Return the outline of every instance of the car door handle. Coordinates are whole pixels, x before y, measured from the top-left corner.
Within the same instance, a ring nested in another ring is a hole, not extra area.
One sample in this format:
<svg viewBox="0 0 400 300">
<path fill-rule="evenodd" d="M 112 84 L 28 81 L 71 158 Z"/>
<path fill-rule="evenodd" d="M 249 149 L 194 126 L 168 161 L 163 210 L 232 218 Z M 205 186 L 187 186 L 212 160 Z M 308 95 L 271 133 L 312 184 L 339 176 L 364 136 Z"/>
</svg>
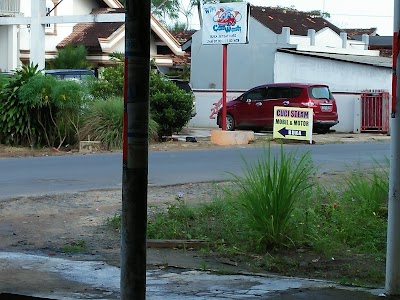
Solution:
<svg viewBox="0 0 400 300">
<path fill-rule="evenodd" d="M 286 105 L 284 106 L 289 105 L 290 102 L 288 101 L 283 101 L 283 105 Z"/>
<path fill-rule="evenodd" d="M 257 101 L 256 106 L 262 106 L 262 102 L 258 102 Z"/>
</svg>

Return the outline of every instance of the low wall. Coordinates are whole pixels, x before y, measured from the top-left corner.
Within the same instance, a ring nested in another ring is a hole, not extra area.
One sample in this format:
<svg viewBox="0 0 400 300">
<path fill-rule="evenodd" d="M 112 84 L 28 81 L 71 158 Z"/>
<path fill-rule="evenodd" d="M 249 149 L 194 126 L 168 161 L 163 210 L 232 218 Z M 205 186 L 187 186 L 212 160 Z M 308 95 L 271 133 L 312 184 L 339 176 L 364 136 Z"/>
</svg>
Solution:
<svg viewBox="0 0 400 300">
<path fill-rule="evenodd" d="M 196 100 L 196 111 L 197 113 L 195 117 L 191 119 L 188 125 L 192 127 L 197 127 L 218 128 L 216 121 L 216 113 L 214 116 L 215 118 L 211 120 L 210 116 L 213 112 L 217 112 L 215 104 L 221 100 L 222 96 L 222 91 L 196 91 L 195 89 L 194 93 Z M 227 102 L 241 95 L 245 91 L 236 91 L 232 92 L 227 92 Z"/>
</svg>

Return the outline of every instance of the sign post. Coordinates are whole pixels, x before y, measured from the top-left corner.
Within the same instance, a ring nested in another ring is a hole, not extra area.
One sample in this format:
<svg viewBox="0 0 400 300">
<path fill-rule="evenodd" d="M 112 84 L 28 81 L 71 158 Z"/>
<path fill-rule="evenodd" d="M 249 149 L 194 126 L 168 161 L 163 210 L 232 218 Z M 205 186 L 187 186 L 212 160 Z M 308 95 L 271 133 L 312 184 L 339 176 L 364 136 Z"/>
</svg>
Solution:
<svg viewBox="0 0 400 300">
<path fill-rule="evenodd" d="M 223 44 L 223 57 L 222 84 L 222 112 L 221 116 L 222 118 L 221 122 L 222 130 L 226 130 L 226 104 L 227 84 L 227 44 Z"/>
<path fill-rule="evenodd" d="M 309 140 L 312 144 L 313 117 L 313 108 L 308 108 L 286 107 L 275 106 L 274 109 L 273 132 L 273 138 L 279 138 L 299 140 Z"/>
<path fill-rule="evenodd" d="M 202 21 L 203 26 L 202 31 L 202 45 L 223 45 L 222 66 L 222 105 L 221 124 L 222 130 L 226 130 L 226 105 L 227 83 L 227 48 L 228 44 L 239 44 L 248 43 L 248 4 L 244 2 L 235 2 L 231 3 L 205 4 L 202 5 Z"/>
</svg>

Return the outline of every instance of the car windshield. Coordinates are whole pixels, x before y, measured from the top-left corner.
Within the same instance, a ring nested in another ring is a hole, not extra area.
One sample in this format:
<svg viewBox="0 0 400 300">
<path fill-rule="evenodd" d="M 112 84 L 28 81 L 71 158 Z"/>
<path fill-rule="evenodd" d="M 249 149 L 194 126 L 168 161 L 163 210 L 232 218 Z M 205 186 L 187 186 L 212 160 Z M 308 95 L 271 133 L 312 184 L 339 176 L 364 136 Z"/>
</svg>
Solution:
<svg viewBox="0 0 400 300">
<path fill-rule="evenodd" d="M 333 99 L 333 97 L 328 87 L 324 86 L 321 86 L 317 87 L 312 87 L 309 89 L 309 93 L 312 98 L 317 99 Z"/>
</svg>

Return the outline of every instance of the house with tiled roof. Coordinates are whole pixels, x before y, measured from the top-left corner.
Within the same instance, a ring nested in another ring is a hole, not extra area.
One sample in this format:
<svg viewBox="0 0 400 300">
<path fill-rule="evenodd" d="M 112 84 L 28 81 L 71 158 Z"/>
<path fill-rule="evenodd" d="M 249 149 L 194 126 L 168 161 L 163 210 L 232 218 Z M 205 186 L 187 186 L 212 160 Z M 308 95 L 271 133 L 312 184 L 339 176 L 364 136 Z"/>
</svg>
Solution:
<svg viewBox="0 0 400 300">
<path fill-rule="evenodd" d="M 91 15 L 119 14 L 123 16 L 114 22 L 79 23 L 45 24 L 45 58 L 47 62 L 55 58 L 59 50 L 71 43 L 75 45 L 82 44 L 88 49 L 88 59 L 94 67 L 102 67 L 111 64 L 109 54 L 116 52 L 124 52 L 125 42 L 124 8 L 118 0 L 46 0 L 47 16 L 68 16 Z M 0 10 L 0 41 L 6 41 L 0 43 L 0 48 L 8 48 L 2 53 L 8 53 L 0 58 L 0 70 L 7 71 L 14 69 L 22 63 L 28 63 L 31 57 L 31 41 L 29 24 L 25 25 L 2 25 L 1 20 L 2 13 Z M 161 70 L 166 71 L 171 67 L 183 65 L 189 60 L 188 55 L 182 50 L 179 42 L 155 17 L 151 15 L 151 35 L 150 56 Z M 25 0 L 24 5 L 19 5 L 21 0 L 9 0 L 10 4 L 3 7 L 10 7 L 16 4 L 11 15 L 3 12 L 3 16 L 13 16 L 18 17 L 22 15 L 29 17 L 31 13 L 31 1 Z M 9 37 L 12 31 L 12 38 Z"/>
<path fill-rule="evenodd" d="M 373 28 L 343 28 L 342 31 L 346 32 L 349 37 L 352 38 L 359 36 L 360 37 L 365 34 L 366 34 L 369 36 L 376 36 L 377 34 L 377 28 L 375 27 L 371 27 Z"/>
<path fill-rule="evenodd" d="M 115 63 L 110 61 L 108 55 L 114 52 L 124 52 L 125 44 L 125 24 L 122 22 L 114 22 L 112 23 L 81 23 L 74 26 L 72 33 L 65 38 L 57 45 L 57 49 L 61 49 L 70 44 L 76 45 L 81 44 L 85 46 L 88 50 L 88 59 L 94 65 L 101 67 Z M 150 56 L 155 62 L 159 69 L 166 72 L 171 67 L 178 67 L 187 62 L 188 58 L 184 51 L 181 50 L 181 46 L 177 39 L 152 15 L 151 18 L 151 35 Z M 97 9 L 92 11 L 92 14 L 117 13 L 125 13 L 124 9 L 118 9 L 109 8 L 105 9 Z"/>
<path fill-rule="evenodd" d="M 281 82 L 319 83 L 329 85 L 334 93 L 338 103 L 339 123 L 334 129 L 339 131 L 350 132 L 360 132 L 359 122 L 354 120 L 354 116 L 360 116 L 360 111 L 355 111 L 359 104 L 361 91 L 366 90 L 391 90 L 391 59 L 379 56 L 379 51 L 368 49 L 368 34 L 363 34 L 361 40 L 356 40 L 321 16 L 317 14 L 282 8 L 250 6 L 248 26 L 248 44 L 228 44 L 227 49 L 227 78 L 228 100 L 239 95 L 250 88 L 263 84 Z M 202 45 L 202 28 L 191 36 L 191 84 L 196 95 L 197 115 L 190 121 L 192 126 L 217 127 L 215 119 L 210 118 L 210 112 L 215 111 L 214 103 L 218 103 L 221 98 L 222 82 L 222 45 Z"/>
</svg>

